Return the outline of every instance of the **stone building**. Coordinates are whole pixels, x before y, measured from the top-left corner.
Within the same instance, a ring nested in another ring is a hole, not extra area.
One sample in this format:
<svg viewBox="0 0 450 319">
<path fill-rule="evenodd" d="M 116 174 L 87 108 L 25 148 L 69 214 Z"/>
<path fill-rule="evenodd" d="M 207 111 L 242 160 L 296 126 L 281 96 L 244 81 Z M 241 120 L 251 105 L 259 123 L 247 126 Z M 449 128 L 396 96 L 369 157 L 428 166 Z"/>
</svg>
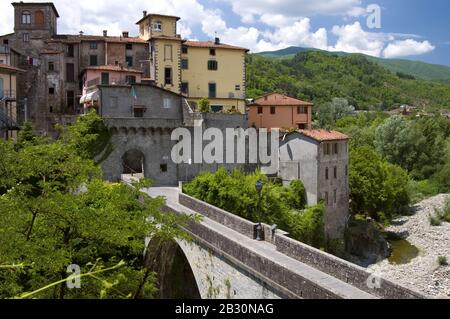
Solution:
<svg viewBox="0 0 450 319">
<path fill-rule="evenodd" d="M 15 139 L 17 136 L 17 132 L 19 128 L 17 116 L 17 76 L 25 71 L 8 64 L 0 63 L 0 138 L 9 139 Z M 11 63 L 10 58 L 3 60 L 6 62 Z"/>
<path fill-rule="evenodd" d="M 312 129 L 312 112 L 313 104 L 308 102 L 303 101 L 278 93 L 270 93 L 256 99 L 248 105 L 249 111 L 249 126 L 257 128 L 262 128 L 297 129 Z"/>
<path fill-rule="evenodd" d="M 20 52 L 19 67 L 26 71 L 18 78 L 18 103 L 22 120 L 30 120 L 38 133 L 48 134 L 54 133 L 54 124 L 66 124 L 74 121 L 77 115 L 83 112 L 83 106 L 80 102 L 86 89 L 83 77 L 87 68 L 92 67 L 112 66 L 132 69 L 142 72 L 141 77 L 144 81 L 152 82 L 175 93 L 184 92 L 187 97 L 191 94 L 194 103 L 203 97 L 210 97 L 214 110 L 239 110 L 245 112 L 245 49 L 212 42 L 195 43 L 184 40 L 177 33 L 177 21 L 181 18 L 144 12 L 143 18 L 137 23 L 139 27 L 139 37 L 130 37 L 128 31 L 124 31 L 121 36 L 109 36 L 106 29 L 102 35 L 86 35 L 81 31 L 77 35 L 58 34 L 57 21 L 60 15 L 52 2 L 14 2 L 14 33 L 0 36 L 1 43 L 7 43 L 9 48 Z M 191 66 L 202 65 L 197 74 L 196 67 L 188 68 L 189 62 Z"/>
<path fill-rule="evenodd" d="M 330 239 L 342 238 L 349 214 L 349 188 L 348 167 L 349 163 L 348 144 L 348 136 L 335 131 L 317 130 L 300 130 L 296 132 L 288 133 L 281 138 L 280 148 L 279 175 L 285 184 L 296 179 L 302 180 L 305 186 L 308 205 L 315 205 L 322 199 L 326 207 L 325 216 L 326 233 Z"/>
</svg>

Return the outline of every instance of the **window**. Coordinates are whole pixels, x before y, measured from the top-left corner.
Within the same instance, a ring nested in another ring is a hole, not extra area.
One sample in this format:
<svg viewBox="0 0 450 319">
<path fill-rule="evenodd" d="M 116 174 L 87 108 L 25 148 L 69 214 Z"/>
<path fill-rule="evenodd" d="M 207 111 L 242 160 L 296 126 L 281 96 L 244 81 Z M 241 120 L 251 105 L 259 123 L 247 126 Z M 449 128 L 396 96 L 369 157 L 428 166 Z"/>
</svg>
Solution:
<svg viewBox="0 0 450 319">
<path fill-rule="evenodd" d="M 75 80 L 74 64 L 72 63 L 67 63 L 66 66 L 66 81 L 69 82 L 74 82 Z"/>
<path fill-rule="evenodd" d="M 181 85 L 181 93 L 183 94 L 187 94 L 185 95 L 189 94 L 189 86 L 188 82 L 182 82 Z"/>
<path fill-rule="evenodd" d="M 131 43 L 127 43 L 126 46 L 126 50 L 132 50 L 133 49 L 133 45 Z"/>
<path fill-rule="evenodd" d="M 166 109 L 170 109 L 172 106 L 172 99 L 170 98 L 164 98 L 163 101 L 163 108 Z"/>
<path fill-rule="evenodd" d="M 329 170 L 327 167 L 325 170 L 325 179 L 328 180 L 329 180 Z"/>
<path fill-rule="evenodd" d="M 165 70 L 165 85 L 171 85 L 173 84 L 172 77 L 172 68 L 168 67 L 166 67 Z"/>
<path fill-rule="evenodd" d="M 136 84 L 136 76 L 134 76 L 128 75 L 126 78 L 126 80 L 127 84 L 132 85 Z"/>
<path fill-rule="evenodd" d="M 128 67 L 132 67 L 133 65 L 133 57 L 131 56 L 126 56 L 126 62 L 128 66 Z"/>
<path fill-rule="evenodd" d="M 257 109 L 258 114 L 263 114 L 263 107 L 258 107 L 258 111 Z"/>
<path fill-rule="evenodd" d="M 209 92 L 208 97 L 211 98 L 216 98 L 217 92 L 216 92 L 217 90 L 216 83 L 209 83 L 208 88 L 208 94 Z"/>
<path fill-rule="evenodd" d="M 74 57 L 74 46 L 73 44 L 69 44 L 67 48 L 67 56 L 70 57 Z"/>
<path fill-rule="evenodd" d="M 8 39 L 4 39 L 3 42 L 4 45 L 9 45 L 9 40 Z"/>
<path fill-rule="evenodd" d="M 35 12 L 35 24 L 38 25 L 43 25 L 44 23 L 44 14 L 41 10 Z"/>
<path fill-rule="evenodd" d="M 109 73 L 105 73 L 107 72 L 101 74 L 101 84 L 104 85 L 109 85 Z"/>
<path fill-rule="evenodd" d="M 241 89 L 241 85 L 235 85 L 235 91 L 240 91 Z"/>
<path fill-rule="evenodd" d="M 164 60 L 167 61 L 171 61 L 173 60 L 172 55 L 172 45 L 165 45 L 164 48 Z"/>
<path fill-rule="evenodd" d="M 54 66 L 54 62 L 48 62 L 48 71 L 54 71 L 55 70 Z"/>
<path fill-rule="evenodd" d="M 208 70 L 218 70 L 218 62 L 214 60 L 209 60 L 208 63 Z"/>
<path fill-rule="evenodd" d="M 161 172 L 162 172 L 164 173 L 168 171 L 168 165 L 166 164 L 161 164 L 160 167 Z"/>
<path fill-rule="evenodd" d="M 181 69 L 187 70 L 189 66 L 188 59 L 182 59 L 181 62 Z"/>
<path fill-rule="evenodd" d="M 273 106 L 270 107 L 270 112 L 272 115 L 276 114 L 276 108 Z"/>
<path fill-rule="evenodd" d="M 55 93 L 55 88 L 51 87 L 49 89 L 49 95 L 54 95 Z"/>
<path fill-rule="evenodd" d="M 334 193 L 334 202 L 336 205 L 337 201 L 337 191 L 335 188 Z"/>
<path fill-rule="evenodd" d="M 216 50 L 214 49 L 210 49 L 210 55 L 212 56 L 216 56 Z"/>
<path fill-rule="evenodd" d="M 221 105 L 211 105 L 211 111 L 215 113 L 219 113 L 222 112 L 223 108 L 223 106 Z"/>
<path fill-rule="evenodd" d="M 297 107 L 297 114 L 308 114 L 308 112 L 306 107 Z"/>
<path fill-rule="evenodd" d="M 345 175 L 348 176 L 348 165 L 346 165 L 345 168 Z"/>
<path fill-rule="evenodd" d="M 95 50 L 98 49 L 98 45 L 97 42 L 90 42 L 90 48 L 91 50 Z"/>
<path fill-rule="evenodd" d="M 333 152 L 334 154 L 338 154 L 339 152 L 339 147 L 338 143 L 334 143 L 333 146 Z"/>
<path fill-rule="evenodd" d="M 298 124 L 298 129 L 302 130 L 306 130 L 307 126 L 306 128 L 306 124 L 304 124 L 300 123 L 302 124 Z"/>
<path fill-rule="evenodd" d="M 96 55 L 90 55 L 90 66 L 97 66 L 98 64 L 98 56 Z"/>
<path fill-rule="evenodd" d="M 329 203 L 329 197 L 328 192 L 325 192 L 324 197 L 325 197 L 324 200 L 326 205 L 330 204 Z"/>
<path fill-rule="evenodd" d="M 142 108 L 135 108 L 134 111 L 134 117 L 137 118 L 143 118 L 144 113 L 144 109 Z"/>
<path fill-rule="evenodd" d="M 337 167 L 334 167 L 334 179 L 337 179 Z"/>
<path fill-rule="evenodd" d="M 28 33 L 24 33 L 23 36 L 23 42 L 29 42 L 30 38 L 29 39 L 29 34 Z"/>
<path fill-rule="evenodd" d="M 324 143 L 323 145 L 323 149 L 324 155 L 330 155 L 330 144 L 328 143 Z"/>
<path fill-rule="evenodd" d="M 188 54 L 188 47 L 186 46 L 182 46 L 182 54 Z"/>
<path fill-rule="evenodd" d="M 154 24 L 154 30 L 158 32 L 162 32 L 162 22 L 160 21 L 156 21 Z"/>
<path fill-rule="evenodd" d="M 28 11 L 23 11 L 22 14 L 22 24 L 31 24 L 31 13 Z"/>
<path fill-rule="evenodd" d="M 52 113 L 53 113 L 53 106 L 50 106 L 49 108 L 49 112 Z"/>
<path fill-rule="evenodd" d="M 75 96 L 74 91 L 67 91 L 67 95 L 66 93 L 67 99 L 67 108 L 73 110 L 75 105 Z"/>
</svg>

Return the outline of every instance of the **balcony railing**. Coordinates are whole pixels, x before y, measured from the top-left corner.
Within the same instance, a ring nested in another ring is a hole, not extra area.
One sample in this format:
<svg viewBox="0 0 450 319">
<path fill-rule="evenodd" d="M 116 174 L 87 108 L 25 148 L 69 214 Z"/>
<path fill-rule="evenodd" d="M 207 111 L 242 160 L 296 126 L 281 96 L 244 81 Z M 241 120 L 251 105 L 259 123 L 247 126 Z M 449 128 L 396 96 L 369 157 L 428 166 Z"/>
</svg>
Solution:
<svg viewBox="0 0 450 319">
<path fill-rule="evenodd" d="M 215 94 L 212 93 L 214 92 L 202 91 L 195 90 L 191 90 L 186 93 L 183 92 L 183 95 L 187 96 L 189 98 L 199 98 L 220 99 L 237 99 L 241 100 L 245 99 L 245 93 L 241 92 L 227 92 L 229 93 L 218 92 Z"/>
<path fill-rule="evenodd" d="M 10 54 L 10 50 L 9 46 L 5 45 L 1 46 L 0 47 L 0 54 Z"/>
<path fill-rule="evenodd" d="M 16 99 L 16 91 L 14 90 L 3 90 L 5 91 L 0 91 L 0 100 L 5 101 L 15 101 Z"/>
<path fill-rule="evenodd" d="M 15 129 L 17 129 L 19 125 L 4 112 L 3 108 L 0 107 L 0 128 Z"/>
</svg>

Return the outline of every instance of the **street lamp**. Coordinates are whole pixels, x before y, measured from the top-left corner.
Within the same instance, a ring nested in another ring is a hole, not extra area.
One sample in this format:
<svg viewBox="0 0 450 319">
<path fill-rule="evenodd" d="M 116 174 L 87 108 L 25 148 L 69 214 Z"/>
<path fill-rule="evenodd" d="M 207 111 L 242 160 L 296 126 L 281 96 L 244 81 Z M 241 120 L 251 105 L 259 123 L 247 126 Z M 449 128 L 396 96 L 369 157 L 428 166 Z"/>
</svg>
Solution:
<svg viewBox="0 0 450 319">
<path fill-rule="evenodd" d="M 258 241 L 262 241 L 262 233 L 261 214 L 261 193 L 264 185 L 262 180 L 258 180 L 256 183 L 255 187 L 258 194 L 258 199 L 257 216 L 259 221 L 257 226 L 256 229 L 256 240 Z"/>
</svg>

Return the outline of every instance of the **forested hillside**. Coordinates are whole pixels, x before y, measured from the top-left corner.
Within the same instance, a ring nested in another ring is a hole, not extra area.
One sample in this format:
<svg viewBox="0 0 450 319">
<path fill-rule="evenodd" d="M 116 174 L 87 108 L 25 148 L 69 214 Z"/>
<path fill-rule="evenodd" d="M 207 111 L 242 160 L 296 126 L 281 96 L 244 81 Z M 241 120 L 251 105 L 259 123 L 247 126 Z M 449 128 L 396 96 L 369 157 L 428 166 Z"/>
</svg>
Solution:
<svg viewBox="0 0 450 319">
<path fill-rule="evenodd" d="M 316 51 L 305 51 L 297 54 L 291 59 L 279 59 L 264 57 L 254 54 L 247 57 L 248 96 L 255 97 L 269 91 L 278 91 L 302 99 L 312 101 L 316 104 L 322 104 L 330 101 L 336 97 L 345 98 L 359 110 L 374 109 L 385 110 L 394 108 L 402 104 L 407 104 L 430 110 L 450 108 L 450 86 L 435 82 L 415 79 L 405 74 L 395 74 L 373 62 L 361 55 L 342 55 Z"/>
</svg>

